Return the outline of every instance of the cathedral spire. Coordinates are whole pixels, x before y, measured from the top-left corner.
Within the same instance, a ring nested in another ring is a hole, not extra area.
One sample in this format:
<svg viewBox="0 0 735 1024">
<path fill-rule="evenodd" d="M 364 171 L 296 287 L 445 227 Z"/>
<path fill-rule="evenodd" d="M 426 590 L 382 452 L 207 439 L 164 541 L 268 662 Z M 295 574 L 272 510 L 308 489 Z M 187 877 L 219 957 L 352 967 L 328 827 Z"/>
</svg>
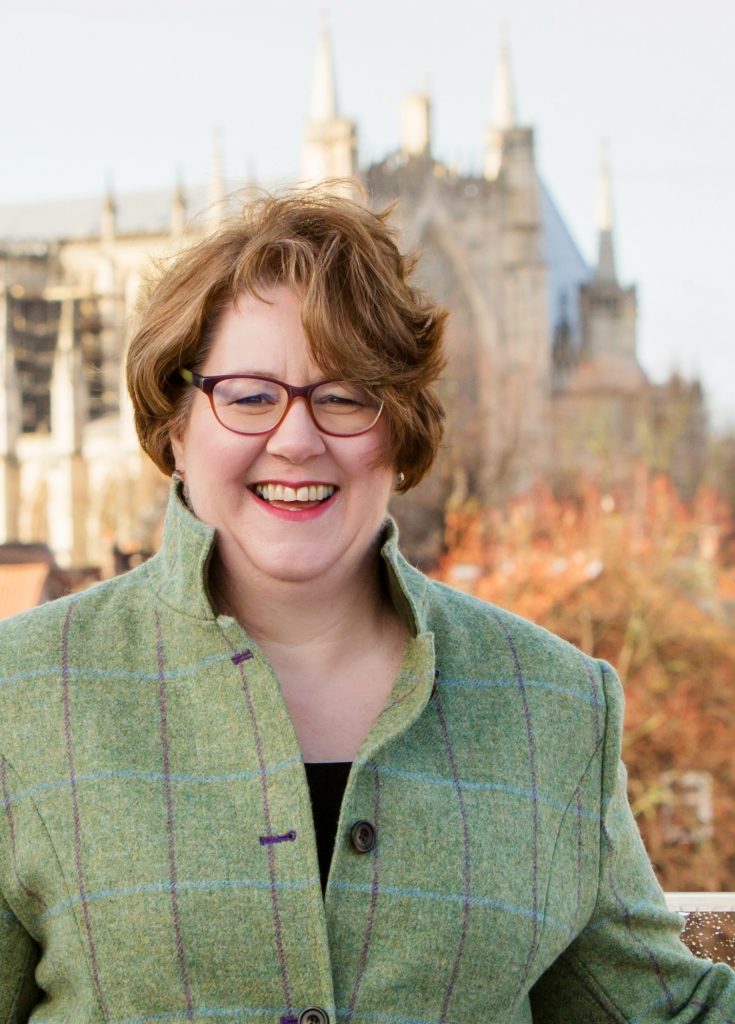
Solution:
<svg viewBox="0 0 735 1024">
<path fill-rule="evenodd" d="M 511 71 L 509 47 L 505 32 L 503 32 L 499 49 L 498 61 L 496 68 L 493 96 L 492 119 L 491 124 L 495 129 L 505 130 L 516 126 L 517 120 L 516 103 Z"/>
<path fill-rule="evenodd" d="M 614 223 L 613 214 L 609 146 L 606 140 L 602 144 L 600 171 L 598 187 L 598 204 L 597 225 L 599 234 L 598 239 L 598 261 L 596 271 L 596 279 L 613 282 L 617 281 L 614 247 Z"/>
<path fill-rule="evenodd" d="M 500 43 L 493 91 L 491 120 L 487 132 L 485 154 L 485 176 L 490 180 L 497 180 L 503 161 L 507 134 L 518 127 L 516 102 L 512 79 L 509 48 L 505 32 L 503 32 Z"/>
<path fill-rule="evenodd" d="M 338 109 L 336 85 L 332 44 L 326 12 L 323 12 L 315 65 L 313 74 L 310 113 L 310 121 L 318 123 L 328 122 L 334 120 L 338 117 Z"/>
<path fill-rule="evenodd" d="M 345 179 L 353 177 L 357 171 L 357 135 L 355 123 L 339 115 L 331 39 L 326 19 L 323 14 L 313 75 L 310 114 L 306 129 L 306 136 L 302 153 L 302 182 L 309 186 L 333 178 Z M 351 194 L 353 187 L 349 184 L 336 186 L 338 191 Z"/>
</svg>

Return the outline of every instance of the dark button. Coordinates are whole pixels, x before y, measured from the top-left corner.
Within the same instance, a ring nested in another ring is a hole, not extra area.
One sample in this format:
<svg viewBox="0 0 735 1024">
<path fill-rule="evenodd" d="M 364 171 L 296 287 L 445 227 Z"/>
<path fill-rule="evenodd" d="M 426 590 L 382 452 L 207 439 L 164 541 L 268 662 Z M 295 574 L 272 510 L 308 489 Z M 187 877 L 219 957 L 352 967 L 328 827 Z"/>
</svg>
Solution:
<svg viewBox="0 0 735 1024">
<path fill-rule="evenodd" d="M 310 1007 L 301 1012 L 298 1018 L 298 1024 L 329 1024 L 329 1018 L 327 1012 L 321 1008 L 317 1007 Z"/>
<path fill-rule="evenodd" d="M 359 820 L 351 827 L 351 839 L 353 846 L 358 853 L 367 853 L 374 849 L 376 842 L 376 831 L 372 823 L 366 820 Z"/>
</svg>

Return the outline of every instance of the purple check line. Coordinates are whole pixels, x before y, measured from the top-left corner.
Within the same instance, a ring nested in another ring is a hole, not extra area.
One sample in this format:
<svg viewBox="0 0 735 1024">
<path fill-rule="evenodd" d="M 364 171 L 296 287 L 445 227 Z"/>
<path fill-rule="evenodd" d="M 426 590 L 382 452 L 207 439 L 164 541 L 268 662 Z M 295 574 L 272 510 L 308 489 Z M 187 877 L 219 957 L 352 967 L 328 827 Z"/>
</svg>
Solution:
<svg viewBox="0 0 735 1024">
<path fill-rule="evenodd" d="M 589 658 L 584 658 L 584 667 L 590 683 L 590 687 L 594 698 L 598 698 L 592 700 L 595 740 L 597 744 L 601 740 L 602 734 L 600 715 L 600 705 L 604 700 L 604 691 L 601 699 L 597 692 L 599 686 L 592 669 L 592 665 Z M 604 681 L 604 669 L 601 668 L 601 676 Z"/>
<path fill-rule="evenodd" d="M 81 819 L 74 753 L 69 685 L 69 637 L 72 619 L 78 598 L 71 598 L 69 603 L 63 626 L 61 647 L 62 689 L 64 716 L 64 730 L 70 779 L 75 840 L 74 845 L 75 859 L 78 887 L 89 951 L 90 964 L 96 992 L 104 1020 L 109 1023 L 110 1015 L 102 988 L 95 943 L 92 930 L 90 909 L 88 903 L 82 853 L 82 836 Z"/>
<path fill-rule="evenodd" d="M 356 1006 L 365 971 L 367 967 L 379 892 L 379 865 L 380 839 L 372 852 L 372 875 L 367 924 L 356 977 L 348 1008 L 345 1015 L 347 1021 L 351 1020 Z M 374 826 L 379 838 L 380 834 L 381 792 L 381 783 L 378 766 L 373 762 L 367 762 L 366 766 L 372 771 L 375 791 L 375 795 L 373 815 Z"/>
<path fill-rule="evenodd" d="M 582 869 L 583 838 L 582 831 L 581 798 L 581 791 L 578 785 L 575 790 L 575 798 L 577 813 L 576 821 L 577 831 L 577 855 L 576 862 L 577 866 L 576 875 L 576 886 L 575 921 L 579 914 L 581 903 Z"/>
<path fill-rule="evenodd" d="M 160 615 L 156 608 L 155 613 L 156 647 L 157 664 L 159 677 L 159 699 L 160 729 L 167 825 L 167 848 L 172 914 L 178 963 L 186 1007 L 186 1015 L 189 1020 L 194 1018 L 193 1002 L 181 926 L 179 901 L 177 887 L 177 873 L 175 847 L 175 828 L 173 799 L 170 766 L 170 757 L 168 737 L 168 716 L 165 674 L 165 655 Z"/>
<path fill-rule="evenodd" d="M 498 612 L 491 608 L 491 612 L 504 636 L 514 662 L 518 687 L 522 701 L 527 740 L 532 798 L 531 803 L 532 826 L 531 843 L 532 864 L 531 869 L 532 901 L 532 932 L 530 948 L 524 971 L 525 978 L 529 975 L 532 962 L 537 952 L 540 936 L 538 921 L 538 861 L 539 815 L 536 748 L 525 677 L 516 646 L 511 635 L 506 628 Z"/>
<path fill-rule="evenodd" d="M 262 805 L 266 836 L 273 835 L 267 772 L 258 720 L 253 703 L 245 666 L 246 658 L 240 657 L 236 651 L 232 659 L 240 673 L 242 688 L 253 733 L 259 769 Z M 275 848 L 273 843 L 266 843 L 276 950 L 285 1004 L 287 1009 L 286 1018 L 293 1016 L 293 1005 L 284 946 L 280 904 L 276 882 Z M 243 654 L 250 653 L 245 651 L 238 653 Z"/>
<path fill-rule="evenodd" d="M 36 891 L 29 887 L 21 877 L 19 872 L 17 858 L 17 849 L 14 818 L 7 778 L 7 767 L 4 759 L 0 754 L 0 787 L 2 791 L 3 803 L 6 817 L 11 849 L 12 868 L 17 881 L 24 893 L 30 898 L 39 902 L 46 912 L 49 908 L 42 896 Z"/>
<path fill-rule="evenodd" d="M 630 909 L 618 892 L 613 875 L 612 855 L 614 851 L 614 845 L 603 820 L 601 827 L 603 840 L 610 854 L 608 865 L 608 871 L 609 887 L 614 899 L 622 913 L 625 924 L 632 937 L 643 949 L 652 966 L 665 998 L 668 1011 L 673 1014 L 674 1010 L 673 995 L 667 983 L 660 963 L 654 952 L 645 941 L 636 936 L 635 932 L 631 925 L 633 917 Z"/>
<path fill-rule="evenodd" d="M 469 827 L 463 793 L 457 764 L 447 725 L 443 704 L 439 688 L 435 683 L 435 706 L 444 743 L 449 761 L 462 824 L 463 836 L 463 911 L 462 928 L 454 962 L 443 1000 L 439 1023 L 445 1024 L 451 999 L 455 989 L 461 963 L 464 953 L 469 924 L 471 888 L 471 859 L 469 841 Z"/>
</svg>

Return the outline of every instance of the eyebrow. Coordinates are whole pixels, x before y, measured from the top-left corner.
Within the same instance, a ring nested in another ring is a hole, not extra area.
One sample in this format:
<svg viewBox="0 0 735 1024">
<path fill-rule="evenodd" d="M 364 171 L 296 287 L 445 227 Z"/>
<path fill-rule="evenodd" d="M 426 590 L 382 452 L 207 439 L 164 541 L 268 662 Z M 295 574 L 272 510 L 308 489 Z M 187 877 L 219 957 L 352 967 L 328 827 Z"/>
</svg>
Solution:
<svg viewBox="0 0 735 1024">
<path fill-rule="evenodd" d="M 248 369 L 228 371 L 217 374 L 211 374 L 208 376 L 247 376 L 264 377 L 277 382 L 287 383 L 285 380 L 272 371 L 266 370 L 252 369 Z M 320 375 L 315 377 L 308 383 L 326 382 L 343 380 L 344 378 L 335 377 L 331 378 Z"/>
</svg>

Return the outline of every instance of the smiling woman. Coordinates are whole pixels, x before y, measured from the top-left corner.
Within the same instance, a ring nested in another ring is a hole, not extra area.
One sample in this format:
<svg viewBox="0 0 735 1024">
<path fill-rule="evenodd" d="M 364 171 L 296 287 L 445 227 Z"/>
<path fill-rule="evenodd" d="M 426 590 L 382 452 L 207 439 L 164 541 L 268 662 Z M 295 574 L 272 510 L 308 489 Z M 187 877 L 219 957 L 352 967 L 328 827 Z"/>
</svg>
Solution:
<svg viewBox="0 0 735 1024">
<path fill-rule="evenodd" d="M 356 583 L 364 589 L 364 564 L 373 557 L 396 474 L 381 402 L 359 385 L 323 381 L 323 372 L 311 359 L 302 319 L 302 299 L 284 285 L 261 287 L 260 296 L 244 295 L 224 309 L 213 331 L 199 381 L 214 381 L 208 399 L 200 388 L 189 405 L 185 428 L 172 430 L 171 443 L 177 472 L 185 481 L 187 498 L 195 515 L 218 529 L 217 565 L 213 575 L 229 609 L 242 621 L 252 623 L 251 603 L 263 604 L 266 592 L 280 581 L 313 581 L 312 599 L 325 600 L 335 590 L 345 598 Z M 252 372 L 258 378 L 227 376 Z"/>
<path fill-rule="evenodd" d="M 318 191 L 261 201 L 171 265 L 147 297 L 129 352 L 128 379 L 142 445 L 173 482 L 161 551 L 133 572 L 0 625 L 0 1021 L 183 1022 L 205 1017 L 279 1024 L 477 1024 L 730 1021 L 735 1017 L 735 976 L 725 967 L 694 959 L 677 938 L 680 921 L 667 911 L 629 810 L 620 755 L 622 696 L 615 672 L 526 621 L 429 580 L 403 560 L 386 506 L 391 492 L 416 485 L 430 468 L 442 433 L 442 410 L 432 387 L 441 368 L 444 312 L 409 282 L 414 261 L 400 254 L 384 215 Z"/>
</svg>

